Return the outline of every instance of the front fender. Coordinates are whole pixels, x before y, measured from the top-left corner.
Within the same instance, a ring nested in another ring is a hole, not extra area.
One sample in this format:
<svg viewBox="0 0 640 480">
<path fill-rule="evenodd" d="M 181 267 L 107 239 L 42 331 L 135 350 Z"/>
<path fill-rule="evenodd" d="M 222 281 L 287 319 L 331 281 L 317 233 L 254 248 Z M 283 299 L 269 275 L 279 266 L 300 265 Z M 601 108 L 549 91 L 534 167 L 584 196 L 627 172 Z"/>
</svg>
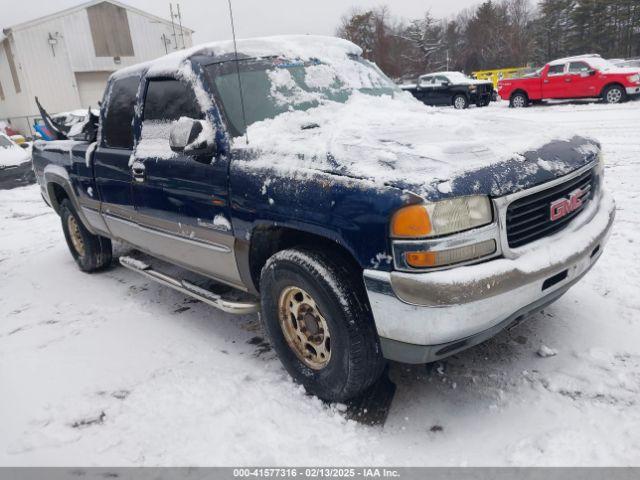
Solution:
<svg viewBox="0 0 640 480">
<path fill-rule="evenodd" d="M 283 227 L 323 237 L 337 243 L 346 249 L 363 268 L 391 270 L 390 244 L 388 232 L 390 217 L 395 210 L 410 202 L 416 201 L 413 196 L 397 188 L 375 184 L 371 182 L 317 171 L 290 172 L 286 175 L 275 169 L 254 169 L 247 165 L 232 165 L 230 185 L 234 232 L 240 239 L 249 240 L 255 228 L 263 226 Z"/>
</svg>

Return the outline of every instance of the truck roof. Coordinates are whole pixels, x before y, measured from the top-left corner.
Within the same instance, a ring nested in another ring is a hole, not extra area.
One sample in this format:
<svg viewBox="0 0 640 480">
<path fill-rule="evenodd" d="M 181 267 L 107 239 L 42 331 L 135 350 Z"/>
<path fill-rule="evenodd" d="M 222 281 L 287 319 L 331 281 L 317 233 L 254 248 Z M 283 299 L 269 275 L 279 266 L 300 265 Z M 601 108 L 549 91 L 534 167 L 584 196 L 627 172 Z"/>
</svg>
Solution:
<svg viewBox="0 0 640 480">
<path fill-rule="evenodd" d="M 556 65 L 565 63 L 570 61 L 577 60 L 582 60 L 592 58 L 600 58 L 602 57 L 598 54 L 585 54 L 581 55 L 577 55 L 554 60 L 548 63 L 550 65 Z"/>
<path fill-rule="evenodd" d="M 316 59 L 323 61 L 344 58 L 348 55 L 362 55 L 362 49 L 349 41 L 335 37 L 312 35 L 285 35 L 242 39 L 237 40 L 238 55 L 242 58 L 259 58 L 279 56 L 300 60 Z M 175 73 L 189 58 L 196 56 L 224 57 L 234 53 L 234 41 L 228 40 L 197 45 L 188 49 L 177 51 L 154 60 L 138 64 L 118 70 L 111 76 L 115 78 L 146 73 L 156 75 Z"/>
</svg>

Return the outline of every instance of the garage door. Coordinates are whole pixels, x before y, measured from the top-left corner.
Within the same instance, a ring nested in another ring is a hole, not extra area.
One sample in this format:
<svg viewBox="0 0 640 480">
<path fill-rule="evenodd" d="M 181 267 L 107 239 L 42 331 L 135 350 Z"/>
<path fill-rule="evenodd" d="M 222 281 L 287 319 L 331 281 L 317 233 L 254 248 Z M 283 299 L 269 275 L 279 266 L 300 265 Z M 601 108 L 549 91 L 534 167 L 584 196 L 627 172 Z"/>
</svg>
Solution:
<svg viewBox="0 0 640 480">
<path fill-rule="evenodd" d="M 79 73 L 76 73 L 76 80 L 79 91 L 82 108 L 87 108 L 90 106 L 94 108 L 98 108 L 98 101 L 101 101 L 103 96 L 104 91 L 110 72 L 83 72 Z"/>
</svg>

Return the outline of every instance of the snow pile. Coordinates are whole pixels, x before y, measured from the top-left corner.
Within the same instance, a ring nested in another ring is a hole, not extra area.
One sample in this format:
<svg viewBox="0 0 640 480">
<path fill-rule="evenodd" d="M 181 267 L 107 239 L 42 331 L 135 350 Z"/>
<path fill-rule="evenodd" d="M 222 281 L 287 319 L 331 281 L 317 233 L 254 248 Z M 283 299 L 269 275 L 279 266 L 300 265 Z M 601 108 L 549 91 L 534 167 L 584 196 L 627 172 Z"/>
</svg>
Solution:
<svg viewBox="0 0 640 480">
<path fill-rule="evenodd" d="M 537 355 L 543 358 L 550 357 L 557 355 L 557 350 L 551 348 L 543 344 L 540 347 L 536 353 L 537 353 Z"/>
</svg>

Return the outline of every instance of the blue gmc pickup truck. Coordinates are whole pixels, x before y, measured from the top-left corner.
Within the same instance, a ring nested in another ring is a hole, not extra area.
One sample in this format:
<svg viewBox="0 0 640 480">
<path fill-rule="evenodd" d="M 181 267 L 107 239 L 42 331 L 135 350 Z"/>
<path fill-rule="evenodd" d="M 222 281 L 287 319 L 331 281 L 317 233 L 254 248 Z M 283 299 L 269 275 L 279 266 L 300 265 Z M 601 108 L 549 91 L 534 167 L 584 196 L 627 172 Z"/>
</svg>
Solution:
<svg viewBox="0 0 640 480">
<path fill-rule="evenodd" d="M 332 401 L 345 401 L 374 384 L 388 360 L 428 364 L 479 343 L 559 298 L 591 268 L 601 254 L 614 218 L 614 202 L 603 189 L 603 161 L 598 142 L 571 133 L 553 132 L 487 111 L 483 118 L 427 107 L 399 89 L 350 42 L 327 37 L 291 36 L 244 40 L 203 45 L 116 72 L 108 80 L 96 133 L 35 145 L 32 161 L 44 200 L 60 215 L 67 244 L 81 271 L 101 271 L 112 262 L 112 239 L 128 244 L 142 254 L 120 257 L 121 265 L 224 311 L 243 314 L 259 311 L 267 335 L 287 371 L 311 393 Z"/>
</svg>

